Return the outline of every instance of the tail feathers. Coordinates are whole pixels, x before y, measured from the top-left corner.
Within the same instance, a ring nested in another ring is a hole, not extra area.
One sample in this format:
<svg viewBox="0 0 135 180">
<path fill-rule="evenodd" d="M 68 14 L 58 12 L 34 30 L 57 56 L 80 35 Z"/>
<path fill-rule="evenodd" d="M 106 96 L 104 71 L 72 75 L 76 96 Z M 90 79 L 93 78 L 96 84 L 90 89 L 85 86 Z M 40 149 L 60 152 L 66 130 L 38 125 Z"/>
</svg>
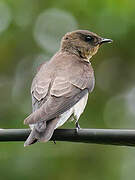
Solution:
<svg viewBox="0 0 135 180">
<path fill-rule="evenodd" d="M 59 120 L 59 118 L 54 118 L 56 119 L 51 120 L 46 123 L 46 128 L 45 128 L 43 132 L 43 130 L 41 131 L 37 129 L 36 128 L 36 124 L 35 126 L 27 139 L 24 144 L 24 148 L 25 147 L 40 141 L 41 142 L 46 142 L 50 140 L 52 136 L 56 126 Z"/>
<path fill-rule="evenodd" d="M 38 140 L 36 137 L 37 133 L 35 129 L 34 127 L 33 129 L 26 141 L 25 140 L 24 147 L 28 146 L 37 142 Z"/>
</svg>

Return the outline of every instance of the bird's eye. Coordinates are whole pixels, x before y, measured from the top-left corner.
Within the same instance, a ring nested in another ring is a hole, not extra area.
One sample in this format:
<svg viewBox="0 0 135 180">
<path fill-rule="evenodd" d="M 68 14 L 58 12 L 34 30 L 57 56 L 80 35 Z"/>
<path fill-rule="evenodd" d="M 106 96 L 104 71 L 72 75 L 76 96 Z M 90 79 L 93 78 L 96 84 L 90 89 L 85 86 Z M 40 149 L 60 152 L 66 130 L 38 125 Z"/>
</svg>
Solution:
<svg viewBox="0 0 135 180">
<path fill-rule="evenodd" d="M 86 42 L 93 42 L 94 41 L 94 37 L 90 36 L 86 36 L 85 39 Z"/>
</svg>

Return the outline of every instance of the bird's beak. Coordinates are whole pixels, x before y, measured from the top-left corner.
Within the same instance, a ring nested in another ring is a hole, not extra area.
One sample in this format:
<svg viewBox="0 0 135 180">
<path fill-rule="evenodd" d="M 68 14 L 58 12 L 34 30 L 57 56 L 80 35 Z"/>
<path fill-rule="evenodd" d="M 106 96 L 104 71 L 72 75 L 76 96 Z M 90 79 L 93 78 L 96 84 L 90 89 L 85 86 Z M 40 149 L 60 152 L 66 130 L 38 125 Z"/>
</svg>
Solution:
<svg viewBox="0 0 135 180">
<path fill-rule="evenodd" d="M 105 38 L 102 38 L 100 44 L 107 43 L 112 43 L 113 41 L 113 40 Z"/>
</svg>

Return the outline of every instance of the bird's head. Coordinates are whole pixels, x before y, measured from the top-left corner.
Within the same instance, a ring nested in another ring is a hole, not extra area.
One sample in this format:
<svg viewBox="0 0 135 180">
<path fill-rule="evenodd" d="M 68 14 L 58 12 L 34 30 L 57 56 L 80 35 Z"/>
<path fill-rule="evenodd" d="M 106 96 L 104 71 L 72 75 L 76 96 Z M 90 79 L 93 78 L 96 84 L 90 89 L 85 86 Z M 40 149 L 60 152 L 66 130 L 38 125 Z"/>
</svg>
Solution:
<svg viewBox="0 0 135 180">
<path fill-rule="evenodd" d="M 103 38 L 92 32 L 85 30 L 75 30 L 77 31 L 70 32 L 65 35 L 62 39 L 61 44 L 61 49 L 65 51 L 70 51 L 68 52 L 73 53 L 78 55 L 82 58 L 88 60 L 94 55 L 96 54 L 101 44 L 105 43 L 109 43 L 113 41 L 110 39 Z"/>
</svg>

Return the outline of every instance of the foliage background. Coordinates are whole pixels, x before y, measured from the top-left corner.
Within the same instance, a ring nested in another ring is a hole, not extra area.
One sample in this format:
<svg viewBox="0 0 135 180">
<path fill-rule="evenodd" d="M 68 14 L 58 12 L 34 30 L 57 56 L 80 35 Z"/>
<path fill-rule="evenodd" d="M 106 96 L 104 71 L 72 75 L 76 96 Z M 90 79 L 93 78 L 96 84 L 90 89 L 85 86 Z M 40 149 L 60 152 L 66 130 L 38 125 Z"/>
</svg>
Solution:
<svg viewBox="0 0 135 180">
<path fill-rule="evenodd" d="M 0 0 L 0 103 L 0 128 L 27 128 L 23 124 L 23 120 L 31 111 L 30 85 L 37 67 L 42 62 L 49 59 L 57 50 L 59 47 L 61 37 L 67 32 L 77 29 L 87 29 L 97 33 L 104 37 L 114 39 L 113 44 L 104 45 L 99 51 L 97 55 L 93 57 L 92 65 L 95 70 L 96 82 L 95 88 L 93 92 L 89 97 L 89 101 L 86 109 L 80 120 L 81 127 L 86 128 L 126 128 L 135 129 L 135 32 L 135 1 L 131 0 L 103 0 L 99 1 L 83 0 L 56 0 L 43 1 L 41 0 Z M 15 179 L 50 179 L 69 179 L 116 180 L 130 180 L 135 178 L 135 148 L 86 144 L 59 142 L 55 145 L 51 142 L 44 144 L 42 143 L 36 144 L 28 148 L 24 148 L 22 143 L 13 142 L 15 143 L 0 143 L 0 177 L 2 180 Z M 74 127 L 74 123 L 67 123 L 64 127 Z"/>
</svg>

